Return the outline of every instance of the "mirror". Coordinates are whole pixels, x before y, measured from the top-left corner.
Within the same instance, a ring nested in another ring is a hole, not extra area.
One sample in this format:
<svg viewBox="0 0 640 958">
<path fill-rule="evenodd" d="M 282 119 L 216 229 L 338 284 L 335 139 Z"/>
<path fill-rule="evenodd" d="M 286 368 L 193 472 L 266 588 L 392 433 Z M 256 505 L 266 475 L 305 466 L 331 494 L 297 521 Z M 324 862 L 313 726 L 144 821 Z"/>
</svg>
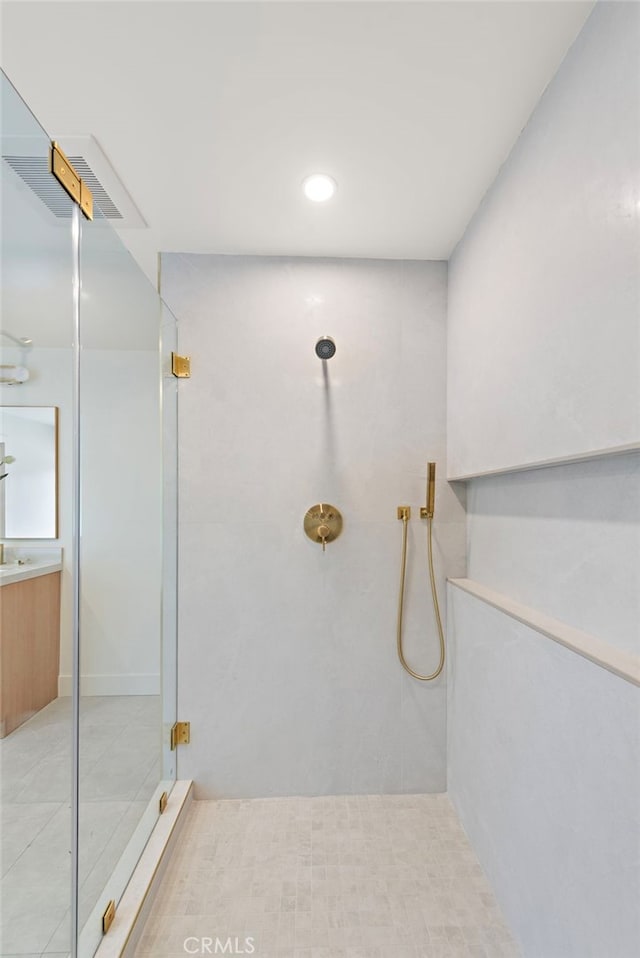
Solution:
<svg viewBox="0 0 640 958">
<path fill-rule="evenodd" d="M 42 406 L 0 406 L 0 477 L 0 539 L 39 539 L 58 538 L 57 480 L 58 408 Z"/>
</svg>

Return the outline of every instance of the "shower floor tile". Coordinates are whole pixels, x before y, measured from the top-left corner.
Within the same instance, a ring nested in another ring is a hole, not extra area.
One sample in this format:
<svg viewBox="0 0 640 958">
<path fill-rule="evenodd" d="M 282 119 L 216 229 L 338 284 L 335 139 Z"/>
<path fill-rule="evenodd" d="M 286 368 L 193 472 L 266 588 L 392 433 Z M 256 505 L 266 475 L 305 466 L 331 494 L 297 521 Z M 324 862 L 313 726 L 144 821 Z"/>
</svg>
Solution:
<svg viewBox="0 0 640 958">
<path fill-rule="evenodd" d="M 415 795 L 208 801 L 193 802 L 178 851 L 174 853 L 136 951 L 137 958 L 173 958 L 187 954 L 252 953 L 258 958 L 515 958 L 520 954 L 501 916 L 491 890 L 446 795 Z"/>
</svg>

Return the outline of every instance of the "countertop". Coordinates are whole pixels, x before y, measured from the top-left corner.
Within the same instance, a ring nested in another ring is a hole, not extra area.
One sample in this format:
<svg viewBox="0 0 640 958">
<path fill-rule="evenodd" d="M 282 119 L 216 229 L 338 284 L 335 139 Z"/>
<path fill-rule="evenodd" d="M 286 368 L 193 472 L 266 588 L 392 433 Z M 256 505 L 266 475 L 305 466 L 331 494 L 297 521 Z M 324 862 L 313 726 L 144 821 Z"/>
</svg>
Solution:
<svg viewBox="0 0 640 958">
<path fill-rule="evenodd" d="M 60 571 L 63 569 L 61 548 L 41 548 L 9 547 L 5 545 L 5 563 L 0 566 L 0 587 L 28 579 Z"/>
</svg>

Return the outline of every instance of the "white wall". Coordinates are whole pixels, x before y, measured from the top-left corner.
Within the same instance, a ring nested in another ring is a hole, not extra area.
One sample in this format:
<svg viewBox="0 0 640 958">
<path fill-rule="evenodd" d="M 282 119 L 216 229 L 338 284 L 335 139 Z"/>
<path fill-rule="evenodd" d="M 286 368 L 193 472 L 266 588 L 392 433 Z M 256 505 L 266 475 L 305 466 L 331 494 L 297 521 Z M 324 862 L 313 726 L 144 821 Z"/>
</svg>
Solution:
<svg viewBox="0 0 640 958">
<path fill-rule="evenodd" d="M 161 581 L 162 559 L 162 497 L 161 426 L 159 412 L 159 360 L 156 350 L 83 350 L 81 365 L 81 500 L 82 512 L 80 545 L 81 575 L 81 689 L 84 694 L 160 694 Z"/>
<path fill-rule="evenodd" d="M 84 694 L 156 694 L 160 691 L 161 511 L 162 475 L 157 341 L 160 323 L 160 304 L 156 293 L 111 229 L 98 219 L 81 229 L 82 277 L 80 300 L 81 370 L 82 522 L 81 584 L 82 594 L 81 649 L 82 690 Z M 73 364 L 72 244 L 69 223 L 61 225 L 23 181 L 6 169 L 1 179 L 4 238 L 1 292 L 3 327 L 13 335 L 33 338 L 34 347 L 26 352 L 0 343 L 5 361 L 28 365 L 32 377 L 22 386 L 0 387 L 2 403 L 59 406 L 59 544 L 63 549 L 61 632 L 59 694 L 70 695 L 72 666 L 72 398 Z M 49 142 L 44 135 L 32 137 L 30 149 L 45 156 Z M 30 548 L 52 541 L 13 540 Z"/>
<path fill-rule="evenodd" d="M 640 454 L 634 453 L 579 463 L 474 480 L 468 485 L 468 577 L 575 627 L 594 634 L 612 646 L 636 654 L 640 653 Z"/>
<path fill-rule="evenodd" d="M 56 437 L 55 410 L 46 407 L 41 414 L 48 422 L 22 416 L 11 409 L 3 408 L 0 414 L 0 434 L 4 440 L 7 455 L 14 457 L 16 461 L 1 470 L 9 473 L 3 481 L 3 490 L 5 494 L 5 527 L 0 534 L 12 538 L 56 538 L 56 501 L 57 493 L 56 470 Z"/>
<path fill-rule="evenodd" d="M 61 578 L 61 643 L 60 674 L 69 673 L 71 669 L 72 601 L 72 515 L 71 511 L 72 489 L 72 478 L 70 466 L 72 458 L 72 432 L 71 415 L 72 393 L 72 357 L 70 349 L 43 348 L 35 345 L 28 355 L 28 366 L 32 378 L 19 386 L 0 386 L 0 400 L 3 404 L 35 406 L 57 406 L 59 411 L 58 456 L 59 465 L 58 484 L 59 534 L 57 539 L 38 540 L 28 539 L 17 539 L 9 541 L 11 546 L 39 547 L 60 546 L 63 550 L 63 568 Z M 3 362 L 23 362 L 24 357 L 20 349 L 3 349 Z"/>
<path fill-rule="evenodd" d="M 450 475 L 470 475 L 517 467 L 522 471 L 472 480 L 468 485 L 468 575 L 473 580 L 626 652 L 640 651 L 640 456 L 631 454 L 574 462 L 570 459 L 637 443 L 640 437 L 637 246 L 640 159 L 637 136 L 640 11 L 636 4 L 599 3 L 549 88 L 454 255 L 450 270 L 449 397 Z M 449 587 L 448 790 L 526 958 L 631 958 L 639 953 L 637 833 L 640 828 L 640 704 L 636 687 L 474 597 Z M 552 468 L 525 469 L 528 464 L 556 459 L 566 461 Z"/>
<path fill-rule="evenodd" d="M 456 496 L 443 480 L 445 408 L 444 379 L 446 264 L 440 263 L 207 256 L 165 254 L 162 263 L 162 294 L 179 319 L 180 351 L 193 355 L 192 379 L 181 383 L 180 410 L 179 715 L 192 721 L 192 744 L 179 755 L 179 775 L 195 779 L 199 797 L 439 791 L 445 788 L 445 680 L 424 685 L 404 675 L 395 655 L 395 624 L 401 537 L 396 505 L 424 502 L 426 461 L 435 458 L 441 465 L 435 538 L 440 589 L 446 575 L 464 572 L 464 512 Z M 437 641 L 428 589 L 424 522 L 411 521 L 411 571 L 408 583 L 406 649 L 416 668 L 432 670 L 437 662 Z M 344 514 L 344 533 L 324 553 L 302 533 L 306 509 L 320 501 L 334 503 Z M 327 380 L 313 347 L 321 333 L 334 336 L 338 353 L 327 365 Z"/>
<path fill-rule="evenodd" d="M 640 948 L 638 835 L 640 831 L 640 689 L 450 585 L 449 604 L 448 791 L 526 958 L 600 958 L 604 955 L 633 958 Z M 471 481 L 468 486 L 468 578 L 592 635 L 614 649 L 640 654 L 640 455 L 629 454 Z"/>
<path fill-rule="evenodd" d="M 639 263 L 640 259 L 640 165 L 638 55 L 640 8 L 636 3 L 599 3 L 549 87 L 471 223 L 450 261 L 448 407 L 449 477 L 460 477 L 640 443 Z"/>
<path fill-rule="evenodd" d="M 449 585 L 450 628 L 449 633 L 450 675 L 448 750 L 448 788 L 462 822 L 526 958 L 636 958 L 640 942 L 640 873 L 638 863 L 638 811 L 640 804 L 639 721 L 639 689 L 454 587 Z"/>
<path fill-rule="evenodd" d="M 160 685 L 160 583 L 161 549 L 160 421 L 158 410 L 158 353 L 140 350 L 85 350 L 82 359 L 83 383 L 82 429 L 83 453 L 82 580 L 82 688 L 84 694 L 159 694 Z M 35 548 L 57 544 L 63 548 L 63 569 L 61 583 L 61 646 L 59 692 L 65 696 L 71 694 L 72 634 L 72 414 L 72 350 L 35 347 L 29 353 L 30 380 L 20 386 L 3 387 L 2 401 L 16 405 L 56 405 L 59 410 L 59 534 L 58 540 L 12 539 L 9 544 Z"/>
</svg>

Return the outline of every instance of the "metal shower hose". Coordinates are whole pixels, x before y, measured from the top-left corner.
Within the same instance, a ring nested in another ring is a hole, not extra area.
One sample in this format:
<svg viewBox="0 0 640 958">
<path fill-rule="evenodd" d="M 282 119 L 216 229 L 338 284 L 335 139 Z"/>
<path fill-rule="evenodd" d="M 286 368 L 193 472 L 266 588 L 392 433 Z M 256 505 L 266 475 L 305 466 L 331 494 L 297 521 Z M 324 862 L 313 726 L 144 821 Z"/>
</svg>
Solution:
<svg viewBox="0 0 640 958">
<path fill-rule="evenodd" d="M 442 673 L 445 661 L 445 643 L 437 593 L 434 571 L 433 560 L 432 531 L 432 518 L 427 518 L 428 528 L 428 564 L 432 596 L 435 616 L 438 632 L 440 648 L 440 659 L 437 669 L 429 675 L 423 675 L 413 670 L 405 660 L 402 641 L 402 630 L 404 597 L 407 551 L 407 535 L 408 519 L 405 515 L 403 522 L 402 556 L 397 621 L 397 650 L 399 659 L 403 667 L 411 676 L 421 681 L 432 681 Z"/>
</svg>

